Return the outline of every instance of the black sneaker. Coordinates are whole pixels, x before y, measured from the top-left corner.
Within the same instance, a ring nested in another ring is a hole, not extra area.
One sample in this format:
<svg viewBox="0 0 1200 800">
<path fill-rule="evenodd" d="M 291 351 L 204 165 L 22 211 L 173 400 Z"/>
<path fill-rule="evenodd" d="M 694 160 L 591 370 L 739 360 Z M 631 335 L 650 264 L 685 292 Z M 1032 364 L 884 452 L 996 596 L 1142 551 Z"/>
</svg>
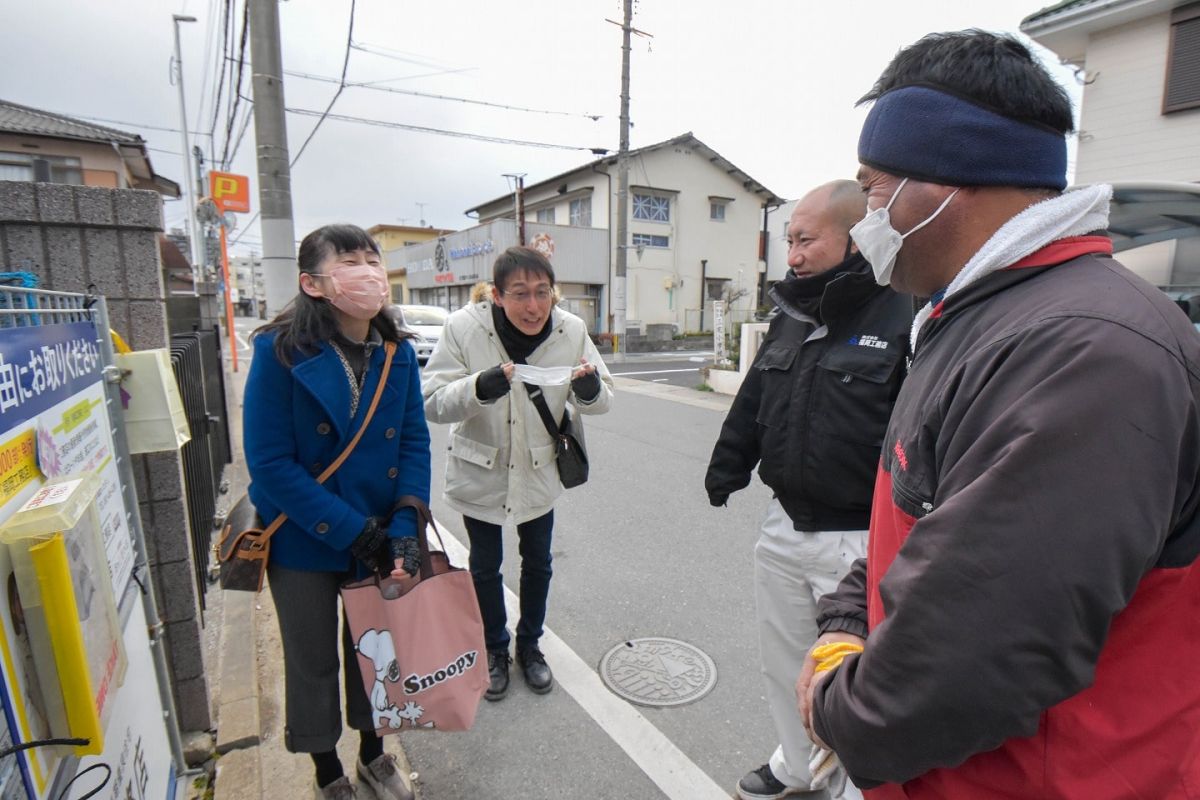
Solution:
<svg viewBox="0 0 1200 800">
<path fill-rule="evenodd" d="M 539 694 L 544 694 L 550 691 L 553 685 L 552 673 L 541 651 L 536 647 L 531 647 L 526 649 L 518 651 L 518 661 L 523 671 L 525 681 L 531 690 Z"/>
<path fill-rule="evenodd" d="M 793 787 L 788 787 L 776 779 L 768 763 L 749 773 L 740 780 L 737 786 L 737 797 L 741 800 L 781 800 L 788 797 L 815 797 L 824 793 Z"/>
<path fill-rule="evenodd" d="M 490 682 L 484 698 L 491 701 L 498 701 L 506 696 L 509 686 L 509 668 L 512 660 L 507 650 L 503 651 L 488 651 L 488 669 Z"/>
</svg>

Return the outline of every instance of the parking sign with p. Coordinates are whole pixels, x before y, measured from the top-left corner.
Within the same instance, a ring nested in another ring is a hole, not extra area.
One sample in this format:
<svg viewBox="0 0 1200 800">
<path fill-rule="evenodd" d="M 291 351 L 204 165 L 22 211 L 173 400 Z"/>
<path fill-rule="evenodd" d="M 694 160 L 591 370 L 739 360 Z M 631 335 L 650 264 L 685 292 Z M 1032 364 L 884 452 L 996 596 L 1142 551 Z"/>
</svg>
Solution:
<svg viewBox="0 0 1200 800">
<path fill-rule="evenodd" d="M 247 176 L 215 171 L 210 171 L 210 193 L 220 212 L 229 211 L 243 213 L 249 213 L 249 180 Z"/>
</svg>

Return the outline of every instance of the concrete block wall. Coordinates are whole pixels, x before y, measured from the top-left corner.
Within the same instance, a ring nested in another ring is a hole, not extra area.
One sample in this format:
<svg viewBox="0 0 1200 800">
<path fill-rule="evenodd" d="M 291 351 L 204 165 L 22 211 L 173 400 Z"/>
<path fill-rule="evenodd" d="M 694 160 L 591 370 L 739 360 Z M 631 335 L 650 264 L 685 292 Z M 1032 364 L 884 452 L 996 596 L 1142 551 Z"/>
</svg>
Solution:
<svg viewBox="0 0 1200 800">
<path fill-rule="evenodd" d="M 106 298 L 111 324 L 135 350 L 168 346 L 168 337 L 161 266 L 157 238 L 163 227 L 161 197 L 155 192 L 53 184 L 0 181 L 0 268 L 33 272 L 41 278 L 43 289 L 83 293 L 90 289 Z M 177 452 L 134 456 L 132 465 L 147 547 L 151 580 L 165 628 L 165 639 L 180 727 L 185 731 L 210 729 L 212 724 L 201 631 L 202 625 L 188 526 L 181 457 Z"/>
</svg>

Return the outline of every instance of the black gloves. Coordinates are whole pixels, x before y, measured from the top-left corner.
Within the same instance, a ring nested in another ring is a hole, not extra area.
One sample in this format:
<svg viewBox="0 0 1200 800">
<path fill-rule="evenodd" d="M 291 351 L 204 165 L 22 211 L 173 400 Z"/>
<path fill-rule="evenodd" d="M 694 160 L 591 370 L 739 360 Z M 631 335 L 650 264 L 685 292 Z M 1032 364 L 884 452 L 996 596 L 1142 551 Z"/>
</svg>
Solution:
<svg viewBox="0 0 1200 800">
<path fill-rule="evenodd" d="M 483 402 L 489 402 L 499 399 L 510 391 L 511 385 L 500 364 L 480 373 L 476 380 L 475 391 L 477 399 Z"/>
<path fill-rule="evenodd" d="M 598 396 L 602 387 L 601 380 L 597 372 L 593 371 L 572 380 L 571 383 L 572 389 L 576 397 L 583 403 L 589 403 L 595 400 Z"/>
<path fill-rule="evenodd" d="M 710 492 L 708 496 L 711 506 L 718 507 L 726 506 L 729 495 L 725 493 L 720 493 Z"/>
<path fill-rule="evenodd" d="M 417 574 L 420 566 L 420 559 L 419 544 L 416 538 L 411 537 L 389 539 L 390 553 L 396 565 L 411 576 Z"/>
<path fill-rule="evenodd" d="M 390 566 L 388 562 L 390 556 L 386 531 L 382 526 L 379 519 L 375 517 L 368 517 L 362 531 L 350 546 L 351 554 L 366 566 L 373 573 L 378 573 L 386 569 L 390 573 Z"/>
<path fill-rule="evenodd" d="M 352 555 L 361 562 L 372 572 L 386 577 L 395 567 L 399 567 L 411 575 L 416 575 L 420 565 L 419 545 L 415 537 L 389 538 L 378 517 L 369 517 L 360 535 L 355 539 L 350 548 Z"/>
</svg>

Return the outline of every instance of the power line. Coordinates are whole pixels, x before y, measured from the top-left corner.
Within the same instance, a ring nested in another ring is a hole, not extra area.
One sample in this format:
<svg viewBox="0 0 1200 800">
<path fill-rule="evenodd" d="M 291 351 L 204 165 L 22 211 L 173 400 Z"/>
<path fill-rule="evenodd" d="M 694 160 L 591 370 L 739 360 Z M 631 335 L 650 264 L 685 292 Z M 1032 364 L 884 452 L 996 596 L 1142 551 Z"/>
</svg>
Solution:
<svg viewBox="0 0 1200 800">
<path fill-rule="evenodd" d="M 445 69 L 444 65 L 421 58 L 414 58 L 415 54 L 360 42 L 352 42 L 350 46 L 354 49 L 403 63 L 407 63 L 437 69 Z"/>
<path fill-rule="evenodd" d="M 356 0 L 351 0 L 350 17 L 344 61 L 338 88 L 328 105 L 324 113 L 320 115 L 318 120 L 297 153 L 292 159 L 289 166 L 294 167 L 311 141 L 345 88 L 350 54 L 353 42 L 353 34 Z"/>
<path fill-rule="evenodd" d="M 203 116 L 203 109 L 207 99 L 209 77 L 214 51 L 212 47 L 216 16 L 214 12 L 216 0 L 209 0 L 204 48 L 205 58 L 202 72 L 203 80 L 199 95 L 199 101 L 195 121 L 191 128 L 198 131 L 201 127 Z"/>
<path fill-rule="evenodd" d="M 229 43 L 229 28 L 232 0 L 224 0 L 224 17 L 222 25 L 222 33 L 221 56 L 219 60 L 219 73 L 215 85 L 216 93 L 212 108 L 212 118 L 209 134 L 214 150 L 213 154 L 215 158 L 215 133 L 220 112 L 220 106 L 224 88 L 226 66 L 229 59 L 228 55 Z"/>
<path fill-rule="evenodd" d="M 227 170 L 235 159 L 250 121 L 253 116 L 253 103 L 247 98 L 242 98 L 248 102 L 243 118 L 243 121 L 241 126 L 231 154 L 222 163 L 222 168 Z"/>
<path fill-rule="evenodd" d="M 229 149 L 238 110 L 242 97 L 241 89 L 245 62 L 245 53 L 249 28 L 249 0 L 245 0 L 241 39 L 239 49 L 236 83 L 231 89 L 233 100 L 232 110 L 227 121 L 224 148 L 221 162 L 223 165 L 229 162 Z"/>
<path fill-rule="evenodd" d="M 172 132 L 177 133 L 181 132 L 180 128 L 172 127 L 159 126 L 141 123 L 84 115 L 74 112 L 57 112 L 51 111 L 51 113 L 58 113 L 63 115 L 91 121 L 123 125 L 144 129 Z M 194 135 L 199 136 L 207 136 L 210 135 L 203 132 L 195 132 Z"/>
<path fill-rule="evenodd" d="M 566 145 L 501 137 L 435 128 L 336 114 L 305 109 L 285 108 L 287 112 L 305 116 L 318 116 L 339 121 L 412 131 L 494 143 L 563 150 L 594 150 L 590 147 Z"/>
<path fill-rule="evenodd" d="M 405 95 L 464 103 L 521 112 L 563 116 L 582 117 L 597 121 L 603 116 L 583 113 L 553 110 L 538 109 L 464 98 L 390 87 L 379 86 L 372 83 L 349 83 L 348 87 L 359 88 Z M 309 80 L 332 83 L 338 83 L 338 79 L 308 73 L 286 70 L 284 74 Z"/>
</svg>

